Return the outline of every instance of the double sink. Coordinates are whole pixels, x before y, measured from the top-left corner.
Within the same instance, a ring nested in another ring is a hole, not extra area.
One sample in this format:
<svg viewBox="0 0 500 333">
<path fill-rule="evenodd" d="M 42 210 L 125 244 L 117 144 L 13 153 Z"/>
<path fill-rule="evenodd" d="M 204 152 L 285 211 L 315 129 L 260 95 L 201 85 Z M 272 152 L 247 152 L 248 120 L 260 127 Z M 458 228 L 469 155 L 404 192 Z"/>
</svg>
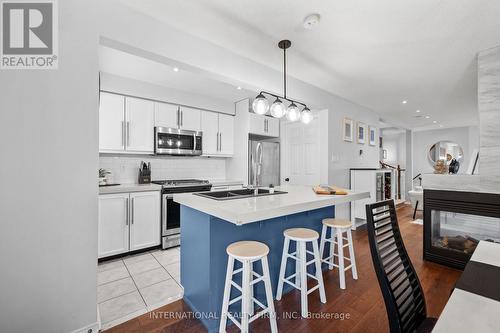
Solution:
<svg viewBox="0 0 500 333">
<path fill-rule="evenodd" d="M 196 195 L 216 200 L 229 200 L 245 198 L 265 196 L 272 195 L 283 194 L 288 193 L 283 191 L 275 191 L 271 193 L 269 189 L 260 189 L 259 187 L 256 194 L 254 189 L 242 189 L 221 191 L 194 193 Z"/>
</svg>

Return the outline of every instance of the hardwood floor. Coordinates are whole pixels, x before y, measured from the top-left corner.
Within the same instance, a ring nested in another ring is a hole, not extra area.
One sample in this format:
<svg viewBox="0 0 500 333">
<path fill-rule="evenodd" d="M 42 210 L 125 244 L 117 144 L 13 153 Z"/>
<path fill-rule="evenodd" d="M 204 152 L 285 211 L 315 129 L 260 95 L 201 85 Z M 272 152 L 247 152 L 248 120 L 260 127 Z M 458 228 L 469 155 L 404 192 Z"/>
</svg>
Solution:
<svg viewBox="0 0 500 333">
<path fill-rule="evenodd" d="M 355 282 L 348 271 L 346 277 L 347 288 L 343 291 L 339 287 L 338 275 L 336 270 L 323 273 L 327 297 L 327 304 L 320 303 L 318 292 L 313 292 L 309 297 L 309 311 L 315 314 L 328 313 L 332 318 L 300 319 L 300 295 L 297 290 L 284 296 L 280 302 L 275 302 L 276 309 L 278 316 L 278 327 L 281 332 L 295 331 L 302 332 L 388 332 L 388 325 L 385 307 L 373 267 L 368 242 L 366 229 L 359 229 L 353 233 L 359 279 Z M 409 205 L 398 209 L 398 218 L 405 245 L 417 272 L 425 293 L 428 315 L 434 317 L 438 317 L 442 310 L 461 271 L 449 268 L 422 260 L 422 226 L 411 223 L 413 211 Z M 106 331 L 108 333 L 134 333 L 207 332 L 199 320 L 191 317 L 190 308 L 181 300 L 148 313 Z M 251 324 L 251 332 L 266 332 L 270 330 L 268 320 L 262 318 Z M 282 318 L 285 312 L 294 313 L 298 317 L 290 318 Z M 233 325 L 227 332 L 238 332 L 237 328 Z"/>
</svg>

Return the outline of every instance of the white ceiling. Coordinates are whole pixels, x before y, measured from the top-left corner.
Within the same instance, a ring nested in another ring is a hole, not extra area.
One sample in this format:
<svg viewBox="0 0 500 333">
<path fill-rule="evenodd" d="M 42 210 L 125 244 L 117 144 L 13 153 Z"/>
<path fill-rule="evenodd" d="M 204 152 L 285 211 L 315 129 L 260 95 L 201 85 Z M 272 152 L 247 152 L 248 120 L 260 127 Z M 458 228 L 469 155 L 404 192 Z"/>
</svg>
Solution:
<svg viewBox="0 0 500 333">
<path fill-rule="evenodd" d="M 255 94 L 255 92 L 251 92 L 244 89 L 238 90 L 235 86 L 211 79 L 207 78 L 200 74 L 182 70 L 175 72 L 171 66 L 107 47 L 101 45 L 99 48 L 99 68 L 103 72 L 167 87 L 182 91 L 232 102 L 246 98 Z"/>
<path fill-rule="evenodd" d="M 412 128 L 435 127 L 441 124 L 447 127 L 477 123 L 475 57 L 477 52 L 500 44 L 500 0 L 352 0 L 348 1 L 300 0 L 188 0 L 120 0 L 124 4 L 184 31 L 210 41 L 258 62 L 280 70 L 282 66 L 282 54 L 275 44 L 284 37 L 293 41 L 292 49 L 287 53 L 290 75 L 377 111 L 385 121 Z M 313 30 L 304 30 L 302 21 L 309 13 L 320 13 L 322 22 Z M 415 117 L 417 108 L 422 112 L 418 115 L 431 115 L 429 119 Z M 409 101 L 404 106 L 402 100 Z"/>
</svg>

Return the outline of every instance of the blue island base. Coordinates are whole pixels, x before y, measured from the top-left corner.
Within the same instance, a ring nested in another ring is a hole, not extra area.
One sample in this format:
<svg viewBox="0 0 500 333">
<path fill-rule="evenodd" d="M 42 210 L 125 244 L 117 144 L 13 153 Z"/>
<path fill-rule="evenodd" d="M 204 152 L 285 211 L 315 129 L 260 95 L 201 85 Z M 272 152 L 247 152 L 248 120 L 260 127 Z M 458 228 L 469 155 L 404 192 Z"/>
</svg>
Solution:
<svg viewBox="0 0 500 333">
<path fill-rule="evenodd" d="M 181 283 L 184 288 L 184 301 L 190 306 L 196 317 L 201 320 L 209 332 L 218 332 L 220 314 L 222 303 L 227 265 L 227 258 L 226 247 L 233 242 L 245 240 L 252 240 L 264 243 L 271 249 L 268 258 L 272 289 L 275 298 L 284 241 L 283 231 L 290 228 L 301 227 L 309 228 L 321 233 L 322 219 L 334 217 L 334 206 L 279 217 L 238 226 L 232 223 L 182 205 L 181 210 Z M 265 292 L 263 283 L 258 283 L 254 290 L 254 295 L 261 303 L 266 304 Z M 293 274 L 295 266 L 292 260 L 288 260 L 286 276 Z M 235 302 L 229 311 L 239 313 L 241 306 L 241 302 Z M 241 274 L 236 274 L 234 278 L 235 282 L 241 285 Z M 257 273 L 262 274 L 260 264 L 255 264 L 254 269 Z M 284 293 L 288 292 L 293 288 L 285 283 Z M 239 292 L 233 288 L 231 298 L 235 297 Z M 309 265 L 310 274 L 314 272 L 314 265 Z M 295 251 L 295 242 L 291 242 L 291 251 Z M 241 267 L 236 264 L 235 269 Z"/>
</svg>

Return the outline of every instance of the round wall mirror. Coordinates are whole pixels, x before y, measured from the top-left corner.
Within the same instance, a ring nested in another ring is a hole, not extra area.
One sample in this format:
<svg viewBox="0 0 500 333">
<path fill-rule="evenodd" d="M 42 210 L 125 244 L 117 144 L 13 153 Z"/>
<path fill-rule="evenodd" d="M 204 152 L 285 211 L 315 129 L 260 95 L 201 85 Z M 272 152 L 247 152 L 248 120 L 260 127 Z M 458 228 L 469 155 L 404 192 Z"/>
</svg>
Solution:
<svg viewBox="0 0 500 333">
<path fill-rule="evenodd" d="M 444 160 L 448 166 L 454 158 L 460 163 L 462 162 L 464 153 L 462 147 L 458 144 L 454 142 L 450 141 L 439 141 L 431 146 L 429 150 L 428 156 L 430 164 L 434 166 L 438 160 Z"/>
</svg>

